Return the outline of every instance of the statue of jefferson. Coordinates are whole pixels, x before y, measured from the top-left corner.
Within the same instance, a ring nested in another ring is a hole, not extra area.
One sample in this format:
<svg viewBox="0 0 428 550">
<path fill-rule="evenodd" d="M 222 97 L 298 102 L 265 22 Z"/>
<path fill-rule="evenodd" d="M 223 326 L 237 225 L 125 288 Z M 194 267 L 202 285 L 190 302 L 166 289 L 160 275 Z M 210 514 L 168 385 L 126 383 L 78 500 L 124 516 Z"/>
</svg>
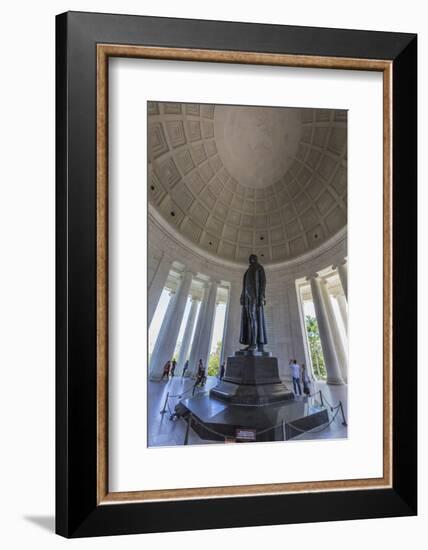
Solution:
<svg viewBox="0 0 428 550">
<path fill-rule="evenodd" d="M 257 351 L 263 351 L 263 347 L 267 342 L 264 313 L 266 280 L 265 273 L 263 266 L 258 263 L 258 259 L 256 255 L 252 254 L 249 258 L 249 266 L 244 275 L 243 282 L 243 287 L 240 301 L 242 308 L 240 339 L 241 344 L 247 345 L 246 350 Z"/>
</svg>

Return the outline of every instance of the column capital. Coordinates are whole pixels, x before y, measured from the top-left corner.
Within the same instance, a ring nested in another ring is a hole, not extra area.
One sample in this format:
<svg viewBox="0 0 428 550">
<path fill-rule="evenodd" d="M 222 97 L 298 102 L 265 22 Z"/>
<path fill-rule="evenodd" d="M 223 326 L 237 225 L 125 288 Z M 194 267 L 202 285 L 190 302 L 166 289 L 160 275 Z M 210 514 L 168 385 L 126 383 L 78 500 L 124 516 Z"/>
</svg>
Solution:
<svg viewBox="0 0 428 550">
<path fill-rule="evenodd" d="M 213 280 L 208 280 L 210 281 L 206 281 L 204 285 L 204 289 L 209 291 L 214 287 L 218 288 L 219 284 L 220 284 L 219 281 Z"/>
<path fill-rule="evenodd" d="M 347 298 L 348 295 L 348 287 L 347 283 L 348 273 L 347 261 L 346 259 L 337 265 L 337 270 L 342 287 Z"/>
<path fill-rule="evenodd" d="M 332 269 L 336 271 L 340 266 L 344 266 L 347 265 L 348 261 L 347 258 L 344 258 L 344 259 L 332 265 Z"/>
<path fill-rule="evenodd" d="M 310 282 L 311 280 L 316 279 L 320 279 L 320 278 L 319 274 L 315 272 L 311 274 L 306 277 L 306 281 Z"/>
<path fill-rule="evenodd" d="M 184 270 L 180 272 L 179 276 L 180 280 L 182 280 L 186 277 L 190 277 L 194 278 L 196 275 L 193 271 L 188 269 L 184 269 Z"/>
</svg>

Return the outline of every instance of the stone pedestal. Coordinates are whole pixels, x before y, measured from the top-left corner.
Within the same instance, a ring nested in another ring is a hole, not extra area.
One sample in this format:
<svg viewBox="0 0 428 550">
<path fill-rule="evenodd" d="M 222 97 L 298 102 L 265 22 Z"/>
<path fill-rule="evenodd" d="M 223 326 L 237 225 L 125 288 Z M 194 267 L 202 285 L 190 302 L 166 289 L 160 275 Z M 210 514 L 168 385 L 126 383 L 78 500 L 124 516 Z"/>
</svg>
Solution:
<svg viewBox="0 0 428 550">
<path fill-rule="evenodd" d="M 279 376 L 277 359 L 268 352 L 239 351 L 228 358 L 224 379 L 207 393 L 179 401 L 175 408 L 177 416 L 183 418 L 202 439 L 222 442 L 229 438 L 235 439 L 239 430 L 249 430 L 254 433 L 255 441 L 276 441 L 290 439 L 314 428 L 327 424 L 329 420 L 328 412 L 325 407 L 311 407 L 306 398 L 295 398 L 293 394 L 281 380 Z"/>
<path fill-rule="evenodd" d="M 247 351 L 237 351 L 233 356 L 228 357 L 226 369 L 224 378 L 209 392 L 211 396 L 235 405 L 247 405 L 260 406 L 294 399 L 294 395 L 281 380 L 279 376 L 277 357 L 272 357 L 269 352 Z"/>
<path fill-rule="evenodd" d="M 328 410 L 324 407 L 311 407 L 305 399 L 291 399 L 262 406 L 232 404 L 208 394 L 204 394 L 180 401 L 175 408 L 176 414 L 190 424 L 192 428 L 202 439 L 210 441 L 224 442 L 226 438 L 235 438 L 238 430 L 256 430 L 255 441 L 277 441 L 288 440 L 303 433 L 327 424 L 329 420 Z"/>
</svg>

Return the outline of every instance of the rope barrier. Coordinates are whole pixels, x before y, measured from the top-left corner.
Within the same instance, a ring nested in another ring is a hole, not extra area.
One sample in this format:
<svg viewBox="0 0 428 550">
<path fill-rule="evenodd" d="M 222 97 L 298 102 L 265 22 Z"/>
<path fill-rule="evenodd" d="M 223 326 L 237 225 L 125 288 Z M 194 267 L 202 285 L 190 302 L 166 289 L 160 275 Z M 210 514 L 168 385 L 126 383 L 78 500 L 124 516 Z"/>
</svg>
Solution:
<svg viewBox="0 0 428 550">
<path fill-rule="evenodd" d="M 309 398 L 311 398 L 317 396 L 319 394 L 321 394 L 321 390 L 319 390 L 314 393 L 307 396 Z"/>
<path fill-rule="evenodd" d="M 336 411 L 332 418 L 323 426 L 319 429 L 305 430 L 300 429 L 291 422 L 286 423 L 284 419 L 279 423 L 264 429 L 256 431 L 256 437 L 275 429 L 282 427 L 283 440 L 286 441 L 286 425 L 287 425 L 294 430 L 301 433 L 320 433 L 329 427 L 335 420 L 340 411 L 342 415 L 342 425 L 347 426 L 346 419 L 344 413 L 342 401 L 339 401 L 338 405 L 333 407 L 323 395 L 321 389 L 316 392 L 306 397 L 313 398 L 319 395 L 321 401 L 320 406 L 324 407 L 324 400 L 332 412 Z M 188 445 L 189 432 L 192 422 L 197 424 L 207 431 L 225 440 L 228 437 L 200 422 L 191 412 L 187 421 L 187 426 L 184 445 Z M 169 398 L 181 398 L 183 395 L 191 390 L 195 390 L 197 386 L 193 386 L 180 394 L 174 395 L 167 394 L 163 410 L 160 412 L 162 413 L 166 412 L 166 408 L 170 415 L 170 421 L 179 416 L 176 412 L 172 413 L 169 404 Z"/>
<path fill-rule="evenodd" d="M 347 423 L 344 412 L 343 407 L 342 401 L 339 402 L 341 412 L 342 414 L 342 425 L 346 427 L 347 425 Z"/>
<path fill-rule="evenodd" d="M 336 408 L 338 407 L 333 407 L 329 401 L 327 400 L 325 396 L 323 396 L 324 401 L 326 402 L 328 406 L 331 410 L 332 411 Z"/>
<path fill-rule="evenodd" d="M 314 393 L 307 396 L 308 400 L 312 398 L 315 399 L 315 397 L 319 395 L 320 399 L 320 401 L 319 405 L 323 407 L 324 406 L 324 402 L 323 395 L 321 390 L 318 390 L 318 391 Z M 316 400 L 315 403 L 317 403 Z"/>
<path fill-rule="evenodd" d="M 281 421 L 281 422 L 275 425 L 269 427 L 262 430 L 256 431 L 256 435 L 261 435 L 271 430 L 277 429 L 283 425 L 285 421 Z"/>
<path fill-rule="evenodd" d="M 194 385 L 192 384 L 188 389 L 183 391 L 184 392 L 178 393 L 180 394 L 171 395 L 168 397 L 175 398 L 180 398 L 187 393 L 193 389 Z"/>
<path fill-rule="evenodd" d="M 172 420 L 176 415 L 175 411 L 174 413 L 172 412 L 168 401 L 167 405 L 169 414 L 170 414 L 170 420 Z"/>
<path fill-rule="evenodd" d="M 192 415 L 190 412 L 190 416 L 189 418 L 187 427 L 185 435 L 184 444 L 184 445 L 188 445 L 189 433 L 192 420 Z"/>
<path fill-rule="evenodd" d="M 210 428 L 203 424 L 193 416 L 191 414 L 191 418 L 188 419 L 193 421 L 193 422 L 198 424 L 206 430 L 212 433 L 213 434 L 218 436 L 224 439 L 226 439 L 227 436 Z"/>
<path fill-rule="evenodd" d="M 337 409 L 336 413 L 329 422 L 319 429 L 303 430 L 299 428 L 290 422 L 286 424 L 291 427 L 294 430 L 301 433 L 319 433 L 323 431 L 329 427 L 335 420 L 339 412 L 339 407 L 336 407 Z M 205 430 L 225 440 L 228 437 L 202 423 L 191 414 L 188 421 L 188 428 L 191 422 L 195 423 L 202 427 Z M 269 427 L 262 430 L 256 431 L 256 436 L 261 435 L 269 431 L 282 427 L 283 439 L 284 441 L 286 436 L 285 427 L 286 423 L 284 420 L 279 423 L 275 425 Z M 186 430 L 187 440 L 188 438 L 188 434 Z"/>
<path fill-rule="evenodd" d="M 308 433 L 306 432 L 315 433 L 319 433 L 321 432 L 330 426 L 335 419 L 339 411 L 339 409 L 338 409 L 332 419 L 324 426 L 320 429 L 318 430 L 314 429 L 308 430 L 303 430 L 294 425 L 290 422 L 288 424 L 291 428 L 301 433 Z"/>
<path fill-rule="evenodd" d="M 342 417 L 342 425 L 346 427 L 348 425 L 346 419 L 343 407 L 343 404 L 341 400 L 339 401 L 338 405 L 334 406 L 331 404 L 323 394 L 321 389 L 316 392 L 308 397 L 314 397 L 319 394 L 321 402 L 321 406 L 324 406 L 324 400 L 328 406 L 329 407 L 331 412 L 332 412 L 337 409 L 340 409 Z M 334 418 L 337 416 L 336 414 Z"/>
<path fill-rule="evenodd" d="M 164 414 L 166 412 L 167 408 L 168 401 L 169 397 L 169 393 L 168 391 L 165 399 L 164 405 L 161 411 L 160 410 L 160 414 Z"/>
<path fill-rule="evenodd" d="M 159 414 L 169 413 L 169 420 L 173 421 L 178 417 L 177 413 L 172 411 L 169 404 L 169 399 L 176 398 L 181 399 L 184 395 L 190 391 L 192 391 L 192 395 L 194 395 L 196 388 L 193 384 L 191 387 L 184 391 L 179 394 L 172 395 L 168 392 L 167 392 L 163 407 Z M 199 394 L 206 390 L 199 387 L 198 390 L 203 390 L 196 392 Z"/>
</svg>

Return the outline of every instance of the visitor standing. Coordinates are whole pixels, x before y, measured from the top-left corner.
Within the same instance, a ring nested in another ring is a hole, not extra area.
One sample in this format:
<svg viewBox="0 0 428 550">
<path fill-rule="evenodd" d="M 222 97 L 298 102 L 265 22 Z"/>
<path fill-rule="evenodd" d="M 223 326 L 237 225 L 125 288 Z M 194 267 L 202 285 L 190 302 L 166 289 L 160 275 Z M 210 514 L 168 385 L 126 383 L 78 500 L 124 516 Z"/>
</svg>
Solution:
<svg viewBox="0 0 428 550">
<path fill-rule="evenodd" d="M 300 367 L 296 360 L 297 359 L 293 359 L 289 366 L 292 372 L 293 386 L 294 393 L 297 395 L 302 395 L 300 380 Z"/>
<path fill-rule="evenodd" d="M 171 365 L 171 361 L 167 361 L 164 366 L 163 373 L 161 379 L 162 380 L 163 380 L 165 376 L 168 382 L 170 371 Z"/>
<path fill-rule="evenodd" d="M 186 360 L 186 361 L 183 368 L 182 377 L 184 377 L 187 370 L 188 370 L 189 364 L 189 360 Z"/>
<path fill-rule="evenodd" d="M 198 365 L 196 379 L 193 389 L 193 394 L 194 394 L 196 387 L 201 386 L 203 385 L 203 381 L 205 373 L 205 370 L 203 366 L 202 359 L 200 359 Z"/>
<path fill-rule="evenodd" d="M 225 372 L 225 364 L 223 363 L 220 368 L 220 380 L 222 380 L 224 376 Z"/>
<path fill-rule="evenodd" d="M 175 357 L 172 361 L 171 372 L 170 370 L 171 376 L 172 377 L 174 377 L 175 370 L 177 365 L 177 363 L 175 359 Z"/>
<path fill-rule="evenodd" d="M 310 383 L 311 383 L 306 366 L 302 364 L 301 374 L 302 378 L 303 388 L 303 393 L 306 395 L 310 395 Z"/>
<path fill-rule="evenodd" d="M 198 363 L 197 372 L 197 378 L 200 378 L 202 375 L 203 369 L 204 371 L 203 366 L 202 359 L 200 359 Z"/>
<path fill-rule="evenodd" d="M 207 380 L 207 376 L 206 369 L 203 365 L 202 367 L 201 378 L 201 386 L 204 386 Z"/>
</svg>

